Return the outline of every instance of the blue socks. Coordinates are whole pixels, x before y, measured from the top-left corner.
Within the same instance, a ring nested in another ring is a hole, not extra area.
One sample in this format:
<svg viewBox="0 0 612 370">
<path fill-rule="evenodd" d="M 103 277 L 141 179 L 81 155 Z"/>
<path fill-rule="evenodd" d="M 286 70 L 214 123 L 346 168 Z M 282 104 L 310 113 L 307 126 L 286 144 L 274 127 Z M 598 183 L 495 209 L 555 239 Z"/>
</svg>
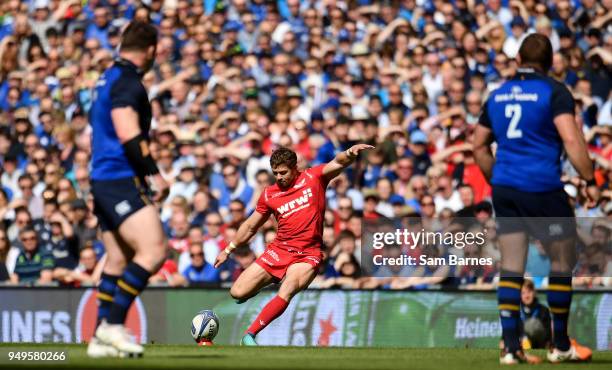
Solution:
<svg viewBox="0 0 612 370">
<path fill-rule="evenodd" d="M 570 342 L 567 331 L 572 295 L 572 276 L 562 276 L 562 273 L 550 272 L 547 296 L 550 311 L 552 315 L 553 327 L 553 334 L 554 346 L 561 351 L 567 351 L 570 347 Z"/>
<path fill-rule="evenodd" d="M 524 279 L 522 274 L 501 270 L 497 293 L 498 299 L 498 305 L 500 316 L 504 346 L 507 351 L 512 353 L 521 349 L 519 334 L 521 322 L 520 314 L 521 294 L 521 289 Z"/>
<path fill-rule="evenodd" d="M 110 310 L 108 322 L 110 324 L 124 324 L 129 308 L 134 300 L 146 286 L 151 273 L 146 270 L 134 262 L 128 263 L 128 265 L 122 276 L 117 282 L 118 287 L 113 298 L 113 304 Z"/>
<path fill-rule="evenodd" d="M 98 326 L 102 320 L 108 321 L 110 315 L 110 311 L 113 303 L 113 298 L 115 294 L 117 286 L 117 282 L 120 276 L 111 275 L 104 273 L 102 273 L 100 282 L 98 286 L 98 291 L 97 295 L 98 303 L 98 316 L 96 326 Z"/>
</svg>

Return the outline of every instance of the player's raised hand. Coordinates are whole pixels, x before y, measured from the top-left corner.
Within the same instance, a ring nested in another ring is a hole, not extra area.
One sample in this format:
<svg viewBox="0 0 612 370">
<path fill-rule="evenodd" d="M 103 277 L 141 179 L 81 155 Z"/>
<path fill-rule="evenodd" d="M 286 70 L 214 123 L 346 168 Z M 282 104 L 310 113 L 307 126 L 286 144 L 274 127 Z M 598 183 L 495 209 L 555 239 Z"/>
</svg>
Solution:
<svg viewBox="0 0 612 370">
<path fill-rule="evenodd" d="M 374 149 L 375 147 L 371 145 L 367 144 L 356 144 L 350 148 L 346 151 L 347 155 L 353 158 L 357 156 L 361 151 L 366 150 Z"/>
<path fill-rule="evenodd" d="M 149 184 L 154 193 L 153 198 L 154 202 L 163 202 L 169 194 L 169 185 L 163 177 L 159 173 L 149 177 Z"/>
<path fill-rule="evenodd" d="M 224 250 L 217 255 L 214 265 L 215 268 L 219 268 L 228 258 L 229 256 Z"/>
</svg>

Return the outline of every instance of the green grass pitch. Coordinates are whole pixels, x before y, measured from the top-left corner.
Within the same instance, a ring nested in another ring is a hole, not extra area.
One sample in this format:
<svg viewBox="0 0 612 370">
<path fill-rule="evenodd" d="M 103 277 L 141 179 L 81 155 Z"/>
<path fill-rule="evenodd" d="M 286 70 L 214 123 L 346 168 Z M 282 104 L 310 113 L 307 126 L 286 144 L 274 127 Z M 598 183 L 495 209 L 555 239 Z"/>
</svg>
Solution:
<svg viewBox="0 0 612 370">
<path fill-rule="evenodd" d="M 2 344 L 0 351 L 5 358 L 7 349 L 27 351 L 68 349 L 69 362 L 50 364 L 8 362 L 6 358 L 0 359 L 0 368 L 21 369 L 25 368 L 46 369 L 264 369 L 331 369 L 335 370 L 348 369 L 370 369 L 374 370 L 395 369 L 406 369 L 483 370 L 500 367 L 498 363 L 499 351 L 491 349 L 447 349 L 383 348 L 335 348 L 293 347 L 251 347 L 223 346 L 201 347 L 195 345 L 147 345 L 144 357 L 139 359 L 88 359 L 85 345 L 31 344 Z M 612 369 L 612 352 L 595 352 L 591 363 L 586 364 L 536 365 L 522 365 L 521 367 L 544 369 Z M 544 356 L 543 350 L 536 353 Z"/>
</svg>

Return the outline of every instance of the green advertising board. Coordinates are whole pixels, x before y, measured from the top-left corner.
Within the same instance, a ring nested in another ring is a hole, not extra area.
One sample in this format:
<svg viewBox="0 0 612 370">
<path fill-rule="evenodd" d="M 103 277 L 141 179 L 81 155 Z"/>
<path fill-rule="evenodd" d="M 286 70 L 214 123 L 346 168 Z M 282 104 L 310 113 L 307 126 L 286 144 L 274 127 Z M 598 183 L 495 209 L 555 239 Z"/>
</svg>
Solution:
<svg viewBox="0 0 612 370">
<path fill-rule="evenodd" d="M 258 335 L 258 342 L 263 345 L 352 346 L 443 347 L 466 347 L 497 348 L 501 334 L 501 328 L 498 317 L 496 296 L 494 292 L 401 292 L 379 291 L 322 291 L 310 290 L 296 296 L 283 315 Z M 222 344 L 238 343 L 245 330 L 264 306 L 274 295 L 274 291 L 266 291 L 239 306 L 225 292 L 208 292 L 197 294 L 187 291 L 179 292 L 167 291 L 166 312 L 175 324 L 188 323 L 192 315 L 200 309 L 213 309 L 220 318 L 221 326 L 216 342 Z M 570 334 L 578 338 L 585 344 L 601 350 L 612 349 L 612 294 L 587 294 L 575 293 L 573 301 Z M 186 326 L 169 324 L 167 328 L 169 343 L 188 343 L 191 339 Z"/>
<path fill-rule="evenodd" d="M 495 292 L 452 292 L 430 291 L 417 292 L 373 291 L 309 290 L 296 295 L 284 314 L 259 334 L 258 342 L 263 345 L 425 347 L 466 347 L 497 348 L 501 332 L 498 316 Z M 220 331 L 214 342 L 218 344 L 237 344 L 245 330 L 276 292 L 267 289 L 241 305 L 235 303 L 226 290 L 210 289 L 148 289 L 130 310 L 127 324 L 140 341 L 148 343 L 194 343 L 190 333 L 191 320 L 198 310 L 213 309 L 220 319 Z M 0 341 L 5 342 L 86 342 L 91 337 L 95 324 L 96 310 L 95 291 L 91 289 L 41 289 L 12 288 L 0 290 Z M 612 350 L 612 293 L 574 293 L 569 333 L 586 345 L 601 350 Z"/>
</svg>

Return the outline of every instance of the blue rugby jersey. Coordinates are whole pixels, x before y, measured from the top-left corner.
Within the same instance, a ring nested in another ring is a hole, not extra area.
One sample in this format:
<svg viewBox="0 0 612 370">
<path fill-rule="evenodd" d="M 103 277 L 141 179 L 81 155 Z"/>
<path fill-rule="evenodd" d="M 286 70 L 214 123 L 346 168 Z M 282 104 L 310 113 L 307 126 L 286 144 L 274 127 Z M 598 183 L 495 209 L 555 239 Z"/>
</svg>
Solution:
<svg viewBox="0 0 612 370">
<path fill-rule="evenodd" d="M 111 117 L 111 109 L 131 106 L 138 114 L 141 132 L 147 137 L 152 116 L 151 107 L 146 90 L 141 81 L 142 73 L 132 62 L 122 59 L 117 59 L 112 67 L 106 70 L 98 80 L 95 87 L 92 107 L 90 111 L 90 123 L 93 130 L 92 153 L 92 165 L 91 180 L 113 180 L 136 176 L 135 172 L 130 165 L 115 131 Z"/>
<path fill-rule="evenodd" d="M 556 116 L 566 113 L 574 115 L 574 100 L 568 89 L 562 84 L 531 69 L 519 69 L 517 75 L 492 93 L 484 105 L 479 124 L 491 129 L 497 144 L 496 158 L 490 184 L 510 187 L 524 192 L 542 192 L 562 189 L 561 176 L 561 156 L 563 149 L 563 144 L 553 121 Z"/>
</svg>

